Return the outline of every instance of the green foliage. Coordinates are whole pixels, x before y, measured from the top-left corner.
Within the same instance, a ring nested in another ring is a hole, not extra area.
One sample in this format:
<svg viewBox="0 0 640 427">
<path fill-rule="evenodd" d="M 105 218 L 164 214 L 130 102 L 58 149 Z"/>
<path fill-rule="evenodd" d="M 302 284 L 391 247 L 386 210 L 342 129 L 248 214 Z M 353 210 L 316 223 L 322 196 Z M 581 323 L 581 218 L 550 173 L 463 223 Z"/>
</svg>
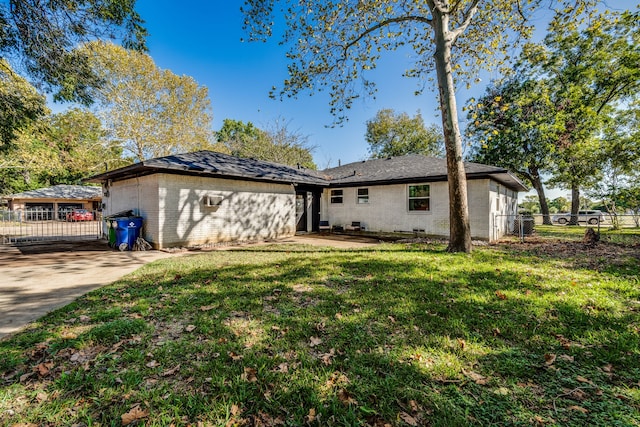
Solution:
<svg viewBox="0 0 640 427">
<path fill-rule="evenodd" d="M 479 247 L 472 255 L 447 254 L 443 245 L 386 245 L 366 250 L 342 251 L 286 245 L 258 246 L 250 250 L 216 251 L 155 262 L 114 284 L 85 295 L 79 301 L 40 320 L 38 324 L 0 342 L 0 419 L 3 426 L 46 422 L 56 425 L 121 425 L 121 416 L 140 406 L 138 425 L 379 425 L 530 425 L 534 423 L 569 426 L 598 425 L 637 425 L 640 421 L 640 349 L 637 277 L 640 273 L 635 248 L 616 245 L 585 249 L 581 243 L 549 242 Z M 583 228 L 552 227 L 563 232 L 585 233 Z M 131 309 L 141 304 L 149 307 L 143 313 Z M 120 319 L 101 323 L 120 312 Z"/>
<path fill-rule="evenodd" d="M 127 47 L 139 50 L 146 50 L 145 41 L 146 33 L 142 20 L 135 10 L 135 0 L 90 0 L 68 1 L 14 0 L 0 4 L 0 54 L 3 59 L 12 58 L 19 62 L 25 71 L 49 90 L 58 90 L 56 98 L 90 103 L 91 99 L 89 89 L 101 83 L 88 66 L 88 57 L 75 49 L 78 44 L 91 39 L 106 39 L 119 40 Z"/>
<path fill-rule="evenodd" d="M 239 120 L 224 119 L 222 128 L 215 134 L 222 151 L 239 157 L 252 158 L 294 166 L 299 166 L 310 169 L 317 169 L 311 154 L 315 147 L 308 145 L 308 136 L 304 135 L 298 131 L 293 131 L 289 129 L 290 122 L 278 119 L 272 123 L 264 130 L 258 128 L 250 122 L 245 123 Z"/>
<path fill-rule="evenodd" d="M 150 56 L 109 43 L 93 42 L 81 46 L 80 51 L 90 57 L 90 66 L 104 83 L 98 88 L 92 89 L 91 95 L 99 101 L 98 114 L 108 132 L 108 138 L 121 146 L 125 154 L 134 157 L 137 161 L 173 154 L 212 148 L 213 136 L 211 107 L 207 88 L 199 85 L 192 77 L 175 75 L 171 71 L 158 68 Z"/>
<path fill-rule="evenodd" d="M 122 150 L 118 145 L 105 139 L 105 132 L 99 119 L 89 111 L 75 108 L 45 118 L 21 132 L 10 148 L 0 155 L 0 161 L 7 173 L 0 173 L 0 194 L 9 194 L 50 185 L 63 184 L 78 184 L 83 179 L 109 168 L 120 167 L 128 163 L 122 156 Z"/>
<path fill-rule="evenodd" d="M 284 17 L 287 28 L 282 36 L 283 44 L 291 46 L 287 54 L 289 78 L 284 81 L 280 96 L 296 96 L 302 92 L 329 91 L 331 111 L 339 122 L 346 120 L 346 112 L 357 98 L 374 96 L 377 84 L 369 77 L 384 52 L 402 49 L 410 50 L 415 62 L 409 65 L 405 75 L 423 80 L 436 71 L 437 89 L 442 117 L 450 188 L 456 188 L 449 193 L 450 229 L 449 251 L 471 252 L 471 237 L 467 201 L 467 188 L 462 159 L 462 142 L 457 115 L 456 80 L 470 82 L 481 68 L 495 69 L 504 65 L 508 51 L 530 36 L 532 31 L 529 21 L 535 11 L 548 1 L 534 0 L 525 3 L 503 0 L 490 1 L 478 0 L 409 2 L 400 0 L 344 2 L 327 2 L 323 0 L 245 0 L 245 28 L 250 34 L 250 40 L 264 40 L 271 36 L 274 22 L 280 22 L 280 14 Z M 561 1 L 550 2 L 562 9 L 561 15 L 573 19 L 582 14 L 595 0 Z"/>
<path fill-rule="evenodd" d="M 45 97 L 39 93 L 36 89 L 24 79 L 15 73 L 6 60 L 0 58 L 0 151 L 6 150 L 11 142 L 16 138 L 19 131 L 24 129 L 32 123 L 48 113 Z"/>
<path fill-rule="evenodd" d="M 396 114 L 391 108 L 378 111 L 375 117 L 367 122 L 366 140 L 369 145 L 369 150 L 372 158 L 381 158 L 411 154 L 421 154 L 427 156 L 443 157 L 444 153 L 444 148 L 441 129 L 434 125 L 426 127 L 419 111 L 413 118 L 405 113 Z"/>
</svg>

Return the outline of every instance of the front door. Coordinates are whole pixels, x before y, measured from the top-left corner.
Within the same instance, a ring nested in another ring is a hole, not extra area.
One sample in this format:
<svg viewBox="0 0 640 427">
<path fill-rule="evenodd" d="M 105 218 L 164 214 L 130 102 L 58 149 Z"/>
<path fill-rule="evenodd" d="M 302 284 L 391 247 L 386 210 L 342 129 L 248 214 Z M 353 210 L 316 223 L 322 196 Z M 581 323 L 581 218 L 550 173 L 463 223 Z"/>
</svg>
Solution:
<svg viewBox="0 0 640 427">
<path fill-rule="evenodd" d="M 296 192 L 296 232 L 303 232 L 307 231 L 307 202 L 306 204 L 307 192 Z"/>
</svg>

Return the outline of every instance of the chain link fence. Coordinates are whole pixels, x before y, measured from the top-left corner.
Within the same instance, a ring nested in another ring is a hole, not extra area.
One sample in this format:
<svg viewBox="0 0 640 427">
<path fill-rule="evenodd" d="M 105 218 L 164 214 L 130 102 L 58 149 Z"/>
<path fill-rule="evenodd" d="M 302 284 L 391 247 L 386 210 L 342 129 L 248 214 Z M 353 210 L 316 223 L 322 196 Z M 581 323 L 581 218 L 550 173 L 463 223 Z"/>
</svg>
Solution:
<svg viewBox="0 0 640 427">
<path fill-rule="evenodd" d="M 589 214 L 572 215 L 568 214 L 553 214 L 546 217 L 540 214 L 510 215 L 495 215 L 493 222 L 493 234 L 498 238 L 505 236 L 517 237 L 522 241 L 532 238 L 543 238 L 572 241 L 582 240 L 588 228 L 592 228 L 600 236 L 601 240 L 625 244 L 640 244 L 640 214 L 636 215 L 629 214 L 621 215 L 602 213 L 601 215 Z"/>
</svg>

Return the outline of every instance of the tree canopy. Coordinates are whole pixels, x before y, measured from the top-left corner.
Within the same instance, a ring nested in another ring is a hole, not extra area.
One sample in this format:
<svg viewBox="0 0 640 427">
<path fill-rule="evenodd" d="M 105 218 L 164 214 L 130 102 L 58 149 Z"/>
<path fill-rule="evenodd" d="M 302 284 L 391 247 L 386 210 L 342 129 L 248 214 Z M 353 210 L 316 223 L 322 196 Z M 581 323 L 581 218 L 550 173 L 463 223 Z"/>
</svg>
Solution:
<svg viewBox="0 0 640 427">
<path fill-rule="evenodd" d="M 104 83 L 99 87 L 91 90 L 91 94 L 98 102 L 98 112 L 108 132 L 108 137 L 119 142 L 125 153 L 140 161 L 150 158 L 183 152 L 212 148 L 213 138 L 211 107 L 207 88 L 199 85 L 194 79 L 188 76 L 178 76 L 170 71 L 158 68 L 151 57 L 143 53 L 126 49 L 113 43 L 93 42 L 83 46 L 80 50 L 87 52 L 90 57 L 91 67 Z"/>
<path fill-rule="evenodd" d="M 391 108 L 378 111 L 375 117 L 366 123 L 367 129 L 365 138 L 369 146 L 371 158 L 381 158 L 411 154 L 421 154 L 427 156 L 441 157 L 444 153 L 442 130 L 436 125 L 425 126 L 424 120 L 419 112 L 412 118 L 406 113 L 396 113 Z"/>
<path fill-rule="evenodd" d="M 257 128 L 253 123 L 230 119 L 224 119 L 222 128 L 216 133 L 218 144 L 224 148 L 220 150 L 239 157 L 252 158 L 295 166 L 299 166 L 311 169 L 317 169 L 311 154 L 314 148 L 308 144 L 308 136 L 289 128 L 290 123 L 281 119 L 276 120 L 263 129 Z"/>
<path fill-rule="evenodd" d="M 12 0 L 0 3 L 0 58 L 5 60 L 20 68 L 20 72 L 30 76 L 47 91 L 56 91 L 56 98 L 87 103 L 92 100 L 87 89 L 100 83 L 88 66 L 87 53 L 74 49 L 81 43 L 97 39 L 120 40 L 125 47 L 142 51 L 146 50 L 145 39 L 147 33 L 143 26 L 143 21 L 135 10 L 135 0 L 84 0 L 64 1 Z"/>
<path fill-rule="evenodd" d="M 427 0 L 423 2 L 409 2 L 398 0 L 375 2 L 358 1 L 328 2 L 321 0 L 246 0 L 244 10 L 246 27 L 252 40 L 264 40 L 272 35 L 273 25 L 283 16 L 287 23 L 282 42 L 290 46 L 287 54 L 289 75 L 281 90 L 281 95 L 295 96 L 304 91 L 329 90 L 331 112 L 335 114 L 338 122 L 346 118 L 346 112 L 358 97 L 375 95 L 376 85 L 369 77 L 369 71 L 375 68 L 384 51 L 403 49 L 411 50 L 416 61 L 407 67 L 406 75 L 423 79 L 435 71 L 442 119 L 448 171 L 449 199 L 450 251 L 471 251 L 471 233 L 468 214 L 466 178 L 462 158 L 462 143 L 457 114 L 455 79 L 470 81 L 481 67 L 494 68 L 503 64 L 509 51 L 521 39 L 531 35 L 532 28 L 528 21 L 540 6 L 556 5 L 561 9 L 559 16 L 573 18 L 596 0 L 557 1 L 533 0 L 525 3 L 511 0 Z"/>
</svg>

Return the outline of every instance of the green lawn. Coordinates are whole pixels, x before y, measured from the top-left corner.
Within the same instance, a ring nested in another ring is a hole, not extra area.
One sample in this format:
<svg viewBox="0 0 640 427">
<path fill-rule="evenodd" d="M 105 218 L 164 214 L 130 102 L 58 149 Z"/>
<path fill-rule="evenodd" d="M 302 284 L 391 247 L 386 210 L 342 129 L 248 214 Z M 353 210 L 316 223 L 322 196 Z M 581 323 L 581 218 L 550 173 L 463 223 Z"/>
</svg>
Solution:
<svg viewBox="0 0 640 427">
<path fill-rule="evenodd" d="M 387 244 L 372 250 L 344 251 L 273 245 L 235 251 L 217 251 L 156 262 L 49 315 L 19 334 L 0 342 L 0 425 L 72 426 L 169 425 L 218 426 L 359 426 L 573 425 L 640 426 L 640 261 L 638 248 L 601 244 L 592 249 L 575 242 L 549 244 L 545 242 L 476 247 L 472 255 L 446 253 L 443 246 Z"/>
</svg>

